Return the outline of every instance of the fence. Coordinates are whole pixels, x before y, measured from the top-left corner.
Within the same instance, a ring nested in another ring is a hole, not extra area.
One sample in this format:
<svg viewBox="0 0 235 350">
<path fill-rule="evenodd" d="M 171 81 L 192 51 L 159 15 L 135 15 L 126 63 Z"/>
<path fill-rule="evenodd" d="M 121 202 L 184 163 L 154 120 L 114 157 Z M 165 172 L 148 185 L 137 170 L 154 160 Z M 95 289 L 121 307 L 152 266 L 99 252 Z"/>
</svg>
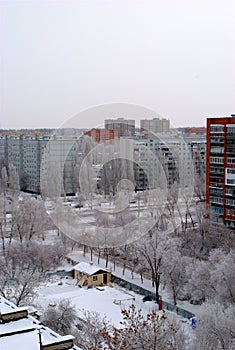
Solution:
<svg viewBox="0 0 235 350">
<path fill-rule="evenodd" d="M 68 271 L 62 270 L 58 270 L 60 271 L 51 272 L 47 272 L 46 274 L 46 278 L 47 277 L 49 278 L 54 276 L 58 277 L 63 278 L 67 276 L 72 277 L 74 276 L 74 271 L 72 270 Z"/>
<path fill-rule="evenodd" d="M 148 290 L 140 286 L 134 284 L 119 277 L 112 275 L 112 282 L 116 283 L 120 286 L 131 291 L 135 292 L 144 296 L 150 296 L 153 301 L 156 297 L 155 293 Z M 162 301 L 162 304 L 165 309 L 170 311 L 175 312 L 179 315 L 185 318 L 190 319 L 195 316 L 194 314 L 186 310 L 165 301 Z M 158 296 L 162 299 L 161 295 Z"/>
</svg>

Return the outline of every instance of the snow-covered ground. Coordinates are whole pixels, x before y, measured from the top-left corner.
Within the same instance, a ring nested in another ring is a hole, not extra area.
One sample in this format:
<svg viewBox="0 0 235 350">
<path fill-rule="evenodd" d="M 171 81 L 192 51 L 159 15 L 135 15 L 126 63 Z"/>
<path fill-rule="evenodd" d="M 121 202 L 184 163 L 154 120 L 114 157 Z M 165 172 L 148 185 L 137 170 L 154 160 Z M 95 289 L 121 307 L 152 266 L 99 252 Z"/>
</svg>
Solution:
<svg viewBox="0 0 235 350">
<path fill-rule="evenodd" d="M 120 322 L 122 319 L 122 314 L 121 312 L 123 308 L 127 308 L 134 303 L 138 309 L 142 309 L 143 314 L 145 315 L 152 310 L 158 308 L 158 307 L 154 301 L 143 302 L 143 296 L 126 290 L 114 284 L 111 286 L 113 287 L 107 286 L 97 289 L 97 288 L 88 289 L 86 286 L 81 288 L 76 285 L 76 280 L 69 278 L 59 278 L 59 277 L 52 279 L 54 280 L 41 286 L 38 290 L 38 294 L 37 303 L 39 308 L 43 308 L 50 304 L 53 306 L 61 299 L 65 298 L 69 298 L 74 306 L 79 317 L 83 318 L 84 314 L 83 311 L 97 311 L 102 317 L 106 317 L 115 327 L 121 327 Z M 191 338 L 192 334 L 191 322 L 178 316 L 177 317 L 182 323 L 186 334 L 189 339 Z M 176 317 L 176 314 L 167 311 L 168 317 Z"/>
<path fill-rule="evenodd" d="M 122 316 L 121 312 L 124 307 L 126 308 L 133 303 L 138 307 L 142 309 L 144 314 L 147 313 L 157 306 L 155 302 L 142 302 L 143 296 L 123 289 L 116 285 L 101 287 L 99 289 L 95 288 L 89 289 L 86 287 L 79 288 L 76 284 L 76 280 L 68 278 L 61 279 L 59 278 L 54 278 L 54 282 L 49 282 L 41 286 L 38 290 L 37 304 L 42 307 L 44 307 L 50 304 L 54 305 L 58 300 L 65 298 L 69 298 L 74 306 L 79 316 L 82 317 L 83 313 L 83 310 L 95 311 L 100 313 L 101 317 L 106 316 L 116 327 L 120 326 L 120 321 L 122 320 Z"/>
<path fill-rule="evenodd" d="M 152 281 L 148 279 L 144 278 L 143 283 L 141 281 L 140 274 L 133 272 L 133 277 L 130 269 L 126 268 L 123 276 L 123 267 L 116 264 L 114 272 L 114 266 L 113 262 L 109 261 L 107 268 L 111 271 L 113 275 L 121 278 L 134 284 L 144 288 L 152 292 L 155 292 L 155 288 L 152 285 Z M 90 262 L 90 254 L 88 251 L 84 257 L 83 251 L 77 250 L 67 255 L 77 262 L 85 261 L 86 262 Z M 178 301 L 177 304 L 178 306 L 183 308 L 186 310 L 196 314 L 199 307 L 198 305 L 193 305 L 186 301 Z M 164 289 L 162 285 L 160 287 L 160 294 L 163 300 L 173 304 L 173 299 L 171 294 L 168 290 Z M 70 263 L 66 263 L 59 268 L 62 270 L 66 270 L 68 271 L 74 268 Z M 106 267 L 106 263 L 105 259 L 101 258 L 98 267 L 104 268 Z M 96 266 L 98 262 L 98 257 L 93 254 L 93 261 Z"/>
</svg>

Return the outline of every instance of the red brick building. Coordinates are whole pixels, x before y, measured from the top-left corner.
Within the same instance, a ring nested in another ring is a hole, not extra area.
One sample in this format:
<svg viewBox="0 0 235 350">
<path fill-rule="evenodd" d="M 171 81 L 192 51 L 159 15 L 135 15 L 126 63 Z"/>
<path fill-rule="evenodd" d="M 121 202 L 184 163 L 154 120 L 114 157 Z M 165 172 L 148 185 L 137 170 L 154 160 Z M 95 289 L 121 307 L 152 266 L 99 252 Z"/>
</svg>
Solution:
<svg viewBox="0 0 235 350">
<path fill-rule="evenodd" d="M 99 143 L 113 143 L 118 140 L 119 136 L 118 135 L 118 130 L 114 130 L 98 129 L 92 129 L 90 130 L 85 132 L 84 134 L 92 138 L 93 141 Z"/>
<path fill-rule="evenodd" d="M 206 172 L 206 201 L 207 207 L 211 212 L 216 214 L 218 221 L 222 222 L 227 226 L 235 229 L 235 114 L 230 117 L 223 117 L 207 118 L 207 149 Z"/>
</svg>

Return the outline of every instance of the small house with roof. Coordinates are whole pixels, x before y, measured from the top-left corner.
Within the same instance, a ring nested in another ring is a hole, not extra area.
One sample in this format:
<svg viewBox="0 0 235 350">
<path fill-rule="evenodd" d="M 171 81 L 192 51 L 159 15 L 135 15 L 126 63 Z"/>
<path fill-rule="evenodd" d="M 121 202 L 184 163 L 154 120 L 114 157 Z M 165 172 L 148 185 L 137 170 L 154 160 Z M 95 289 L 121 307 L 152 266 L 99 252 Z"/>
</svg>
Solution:
<svg viewBox="0 0 235 350">
<path fill-rule="evenodd" d="M 105 269 L 95 266 L 92 262 L 88 263 L 84 262 L 81 262 L 74 266 L 74 278 L 78 280 L 78 285 L 82 287 L 83 286 L 91 285 L 98 286 L 103 286 L 108 284 L 111 280 L 111 272 Z"/>
</svg>

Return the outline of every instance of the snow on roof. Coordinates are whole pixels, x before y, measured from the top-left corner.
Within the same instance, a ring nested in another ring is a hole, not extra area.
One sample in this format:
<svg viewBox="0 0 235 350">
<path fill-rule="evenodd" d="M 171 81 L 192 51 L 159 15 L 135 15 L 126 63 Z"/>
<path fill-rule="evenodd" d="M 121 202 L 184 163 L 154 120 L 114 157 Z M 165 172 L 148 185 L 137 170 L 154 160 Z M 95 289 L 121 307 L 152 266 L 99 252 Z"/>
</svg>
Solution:
<svg viewBox="0 0 235 350">
<path fill-rule="evenodd" d="M 90 263 L 82 262 L 81 262 L 74 266 L 74 269 L 90 276 L 96 273 L 101 270 L 101 271 L 105 271 L 108 272 L 108 271 L 104 269 L 94 265 Z"/>
<path fill-rule="evenodd" d="M 15 350 L 15 349 L 20 350 L 38 350 L 40 349 L 39 340 L 39 331 L 40 330 L 37 329 L 23 333 L 18 334 L 14 334 L 10 336 L 1 336 L 0 341 L 0 349 Z M 42 342 L 44 346 L 52 343 L 55 344 L 61 342 L 62 340 L 65 341 L 72 339 L 74 339 L 74 337 L 70 336 L 60 336 L 54 337 L 52 333 L 50 337 L 49 338 L 49 334 L 47 334 L 48 341 L 44 340 L 45 336 L 45 332 L 43 333 L 42 331 Z M 72 349 L 75 347 L 71 348 Z M 79 349 L 81 348 L 76 348 Z"/>
<path fill-rule="evenodd" d="M 4 298 L 2 297 L 0 297 L 0 313 L 5 313 L 10 312 L 16 309 L 16 306 L 15 305 Z"/>
</svg>

